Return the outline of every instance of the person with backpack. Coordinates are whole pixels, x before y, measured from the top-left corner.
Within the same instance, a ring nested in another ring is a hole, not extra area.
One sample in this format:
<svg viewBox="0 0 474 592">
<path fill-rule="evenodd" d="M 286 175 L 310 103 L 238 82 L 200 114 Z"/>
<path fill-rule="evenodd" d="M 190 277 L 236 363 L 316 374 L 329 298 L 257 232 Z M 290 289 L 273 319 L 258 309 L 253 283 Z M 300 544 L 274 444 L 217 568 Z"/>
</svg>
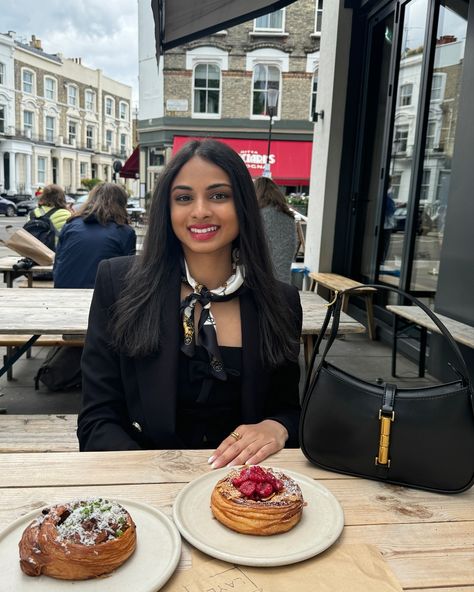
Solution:
<svg viewBox="0 0 474 592">
<path fill-rule="evenodd" d="M 30 215 L 30 220 L 24 225 L 24 229 L 29 232 L 55 252 L 58 241 L 60 232 L 62 228 L 71 215 L 71 211 L 68 209 L 64 191 L 59 185 L 52 184 L 45 187 L 38 201 L 38 207 L 33 210 Z"/>
</svg>

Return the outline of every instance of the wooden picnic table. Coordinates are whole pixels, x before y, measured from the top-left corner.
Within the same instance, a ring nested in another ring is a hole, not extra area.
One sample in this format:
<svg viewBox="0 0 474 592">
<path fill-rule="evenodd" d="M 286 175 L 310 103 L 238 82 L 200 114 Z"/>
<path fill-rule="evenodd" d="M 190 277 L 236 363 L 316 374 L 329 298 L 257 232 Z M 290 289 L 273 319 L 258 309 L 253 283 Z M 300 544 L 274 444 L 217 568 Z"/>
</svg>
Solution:
<svg viewBox="0 0 474 592">
<path fill-rule="evenodd" d="M 308 463 L 299 449 L 287 449 L 269 458 L 264 464 L 297 472 L 319 481 L 335 495 L 343 507 L 345 518 L 344 530 L 335 545 L 373 545 L 378 549 L 404 590 L 431 592 L 468 592 L 474 589 L 474 490 L 451 496 L 429 493 L 323 471 Z M 170 515 L 174 500 L 185 484 L 211 470 L 207 462 L 210 451 L 170 450 L 93 453 L 66 452 L 56 453 L 8 453 L 0 455 L 0 531 L 17 518 L 37 508 L 86 496 L 98 496 L 127 499 L 152 505 Z M 101 590 L 99 579 L 94 589 Z M 314 590 L 319 590 L 315 581 Z"/>
<path fill-rule="evenodd" d="M 58 289 L 46 290 L 38 288 L 33 288 L 26 290 L 13 288 L 8 290 L 0 290 L 0 334 L 23 335 L 39 336 L 44 334 L 61 335 L 66 339 L 72 339 L 77 340 L 84 337 L 87 331 L 88 315 L 93 292 L 93 289 Z M 300 292 L 301 301 L 303 310 L 303 323 L 302 332 L 306 361 L 311 356 L 314 336 L 320 332 L 327 310 L 327 302 L 315 293 L 311 292 Z M 338 333 L 343 334 L 361 332 L 365 331 L 364 326 L 342 312 Z M 6 371 L 1 368 L 0 376 Z"/>
<path fill-rule="evenodd" d="M 13 281 L 17 278 L 25 275 L 30 289 L 33 285 L 33 273 L 39 273 L 52 272 L 53 266 L 34 266 L 29 269 L 14 270 L 13 266 L 18 263 L 22 256 L 6 256 L 0 258 L 0 272 L 3 273 L 4 281 L 9 289 L 13 287 Z"/>
</svg>

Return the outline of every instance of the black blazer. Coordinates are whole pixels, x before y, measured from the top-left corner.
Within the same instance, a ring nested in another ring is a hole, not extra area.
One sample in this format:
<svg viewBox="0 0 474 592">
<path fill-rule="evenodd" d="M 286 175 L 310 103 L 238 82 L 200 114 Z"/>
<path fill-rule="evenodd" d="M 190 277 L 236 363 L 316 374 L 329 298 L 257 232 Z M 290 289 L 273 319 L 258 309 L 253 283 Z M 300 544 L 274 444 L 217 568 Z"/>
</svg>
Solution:
<svg viewBox="0 0 474 592">
<path fill-rule="evenodd" d="M 136 257 L 121 257 L 101 262 L 99 268 L 89 318 L 89 322 L 82 361 L 83 387 L 83 407 L 78 419 L 78 436 L 81 450 L 174 449 L 184 447 L 176 433 L 177 387 L 181 329 L 179 314 L 180 290 L 179 274 L 169 290 L 170 301 L 177 304 L 170 307 L 162 328 L 162 345 L 158 354 L 142 358 L 131 358 L 113 351 L 109 344 L 109 310 L 118 297 L 123 279 Z M 240 297 L 242 337 L 242 398 L 241 417 L 242 423 L 254 423 L 271 418 L 279 421 L 288 429 L 289 437 L 286 446 L 298 446 L 299 398 L 299 368 L 297 362 L 290 362 L 276 369 L 267 369 L 261 362 L 259 352 L 259 332 L 257 312 L 251 291 L 246 291 Z M 301 332 L 302 314 L 298 292 L 295 287 L 277 282 L 288 303 L 288 311 L 294 319 L 295 335 L 298 339 Z"/>
</svg>

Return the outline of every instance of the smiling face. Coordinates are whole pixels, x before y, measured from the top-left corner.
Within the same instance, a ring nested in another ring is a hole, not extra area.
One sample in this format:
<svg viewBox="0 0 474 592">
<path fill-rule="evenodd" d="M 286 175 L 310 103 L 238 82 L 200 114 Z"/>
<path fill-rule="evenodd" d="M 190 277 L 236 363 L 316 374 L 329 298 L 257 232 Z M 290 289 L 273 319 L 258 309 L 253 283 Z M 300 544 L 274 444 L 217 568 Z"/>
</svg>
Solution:
<svg viewBox="0 0 474 592">
<path fill-rule="evenodd" d="M 174 233 L 181 243 L 186 259 L 192 253 L 207 254 L 228 252 L 230 257 L 233 242 L 239 234 L 239 225 L 233 197 L 231 182 L 229 177 L 225 171 L 216 165 L 195 155 L 182 167 L 172 183 L 170 198 L 171 223 Z"/>
</svg>

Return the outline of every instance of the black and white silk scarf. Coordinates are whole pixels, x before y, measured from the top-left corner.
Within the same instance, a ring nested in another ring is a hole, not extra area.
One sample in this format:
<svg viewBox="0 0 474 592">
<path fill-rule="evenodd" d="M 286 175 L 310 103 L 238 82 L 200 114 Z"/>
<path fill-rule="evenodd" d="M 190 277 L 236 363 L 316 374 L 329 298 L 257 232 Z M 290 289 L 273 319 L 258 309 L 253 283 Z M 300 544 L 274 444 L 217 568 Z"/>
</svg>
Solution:
<svg viewBox="0 0 474 592">
<path fill-rule="evenodd" d="M 207 352 L 209 356 L 209 362 L 212 376 L 225 381 L 227 377 L 218 346 L 215 322 L 211 310 L 211 302 L 220 302 L 229 300 L 238 296 L 242 291 L 244 280 L 244 267 L 234 263 L 234 272 L 228 280 L 221 286 L 212 290 L 194 280 L 189 271 L 186 261 L 184 261 L 184 268 L 183 282 L 187 283 L 192 288 L 193 292 L 181 302 L 180 310 L 183 326 L 184 338 L 181 349 L 187 356 L 194 357 L 196 341 L 196 332 L 200 344 Z M 199 302 L 202 308 L 197 331 L 195 329 L 195 305 Z"/>
</svg>

